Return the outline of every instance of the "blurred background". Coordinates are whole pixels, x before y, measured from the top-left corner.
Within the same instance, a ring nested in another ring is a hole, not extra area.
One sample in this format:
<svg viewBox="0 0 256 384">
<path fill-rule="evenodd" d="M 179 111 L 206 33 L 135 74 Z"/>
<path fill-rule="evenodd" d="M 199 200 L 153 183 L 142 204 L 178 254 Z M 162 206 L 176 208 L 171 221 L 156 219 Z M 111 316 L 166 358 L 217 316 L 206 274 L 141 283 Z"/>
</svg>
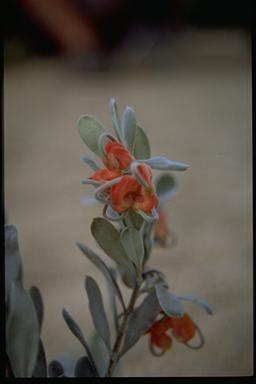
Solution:
<svg viewBox="0 0 256 384">
<path fill-rule="evenodd" d="M 188 171 L 175 174 L 179 192 L 165 207 L 170 227 L 177 234 L 178 242 L 172 249 L 155 247 L 149 264 L 164 271 L 174 293 L 181 294 L 192 293 L 205 299 L 214 307 L 214 316 L 209 316 L 199 308 L 187 303 L 187 308 L 204 333 L 207 345 L 195 352 L 176 342 L 171 350 L 159 359 L 150 355 L 146 335 L 125 357 L 118 373 L 122 376 L 241 376 L 252 374 L 252 231 L 251 53 L 250 49 L 251 1 L 160 0 L 156 2 L 125 0 L 5 0 L 4 139 L 4 191 L 8 222 L 17 226 L 24 265 L 26 286 L 38 285 L 44 298 L 45 314 L 42 336 L 49 361 L 61 355 L 75 359 L 83 354 L 83 349 L 67 328 L 61 314 L 63 306 L 71 312 L 88 338 L 93 328 L 84 287 L 84 275 L 92 275 L 103 289 L 106 306 L 108 298 L 103 277 L 76 248 L 75 240 L 84 241 L 106 259 L 89 232 L 92 218 L 101 215 L 101 206 L 84 207 L 79 200 L 92 190 L 79 182 L 91 172 L 80 160 L 81 155 L 89 154 L 78 135 L 76 121 L 81 114 L 91 114 L 111 130 L 111 121 L 108 105 L 109 97 L 115 97 L 121 111 L 127 104 L 134 108 L 137 119 L 147 132 L 154 156 L 161 155 L 191 164 Z"/>
</svg>

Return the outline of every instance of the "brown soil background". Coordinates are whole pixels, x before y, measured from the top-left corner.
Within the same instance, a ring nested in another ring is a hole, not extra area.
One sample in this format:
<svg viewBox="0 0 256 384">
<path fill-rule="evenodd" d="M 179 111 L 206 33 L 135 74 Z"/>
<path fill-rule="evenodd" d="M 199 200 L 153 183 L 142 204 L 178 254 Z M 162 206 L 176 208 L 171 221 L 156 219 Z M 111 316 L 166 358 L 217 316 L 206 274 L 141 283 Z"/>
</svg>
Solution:
<svg viewBox="0 0 256 384">
<path fill-rule="evenodd" d="M 164 155 L 172 159 L 191 163 L 189 171 L 175 173 L 179 188 L 178 193 L 166 206 L 170 224 L 178 236 L 178 245 L 170 250 L 155 247 L 150 264 L 164 271 L 173 291 L 178 294 L 193 293 L 206 299 L 214 307 L 214 316 L 209 316 L 200 308 L 188 304 L 187 308 L 201 327 L 206 339 L 206 345 L 200 351 L 193 351 L 176 342 L 171 351 L 161 358 L 155 358 L 149 353 L 146 336 L 125 356 L 119 374 L 125 376 L 235 376 L 252 374 L 252 262 L 251 91 L 251 65 L 249 39 L 243 31 L 222 31 L 201 33 L 194 31 L 177 37 L 164 51 L 171 62 L 163 68 L 155 66 L 133 66 L 116 71 L 78 73 L 61 60 L 35 59 L 17 66 L 5 67 L 4 102 L 5 200 L 9 223 L 17 225 L 21 252 L 24 262 L 26 286 L 38 285 L 44 298 L 45 315 L 42 335 L 49 360 L 64 353 L 75 358 L 83 354 L 82 348 L 67 328 L 60 313 L 63 307 L 69 310 L 88 337 L 93 329 L 84 288 L 84 276 L 91 275 L 97 279 L 107 299 L 104 279 L 75 246 L 75 240 L 84 241 L 94 249 L 98 249 L 90 233 L 90 224 L 93 217 L 102 215 L 100 207 L 83 207 L 79 199 L 91 189 L 80 184 L 80 180 L 91 172 L 80 160 L 80 156 L 89 153 L 77 134 L 76 121 L 81 114 L 89 113 L 110 128 L 111 120 L 107 103 L 111 95 L 115 97 L 121 110 L 128 104 L 135 109 L 137 119 L 146 130 L 150 139 L 153 155 Z"/>
</svg>

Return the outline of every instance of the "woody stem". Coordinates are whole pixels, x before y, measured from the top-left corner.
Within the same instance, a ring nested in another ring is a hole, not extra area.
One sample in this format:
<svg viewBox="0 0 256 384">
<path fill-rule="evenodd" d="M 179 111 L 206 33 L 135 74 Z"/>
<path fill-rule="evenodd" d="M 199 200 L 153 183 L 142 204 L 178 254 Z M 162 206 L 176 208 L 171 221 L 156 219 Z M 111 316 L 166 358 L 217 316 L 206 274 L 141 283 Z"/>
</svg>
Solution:
<svg viewBox="0 0 256 384">
<path fill-rule="evenodd" d="M 126 332 L 130 316 L 133 312 L 137 297 L 138 297 L 141 285 L 141 280 L 137 282 L 135 287 L 133 291 L 127 308 L 124 314 L 122 322 L 115 342 L 113 348 L 107 372 L 106 377 L 111 377 L 114 369 L 118 360 L 118 356 L 122 342 Z"/>
</svg>

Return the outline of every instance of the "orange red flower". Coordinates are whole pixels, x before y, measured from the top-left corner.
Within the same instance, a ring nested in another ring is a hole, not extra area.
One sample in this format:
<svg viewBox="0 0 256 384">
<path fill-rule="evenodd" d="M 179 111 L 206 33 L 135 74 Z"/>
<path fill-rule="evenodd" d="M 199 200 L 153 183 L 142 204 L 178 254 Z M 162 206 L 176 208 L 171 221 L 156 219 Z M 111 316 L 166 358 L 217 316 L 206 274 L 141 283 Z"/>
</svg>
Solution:
<svg viewBox="0 0 256 384">
<path fill-rule="evenodd" d="M 125 211 L 129 209 L 136 209 L 141 210 L 147 213 L 151 212 L 152 209 L 157 207 L 159 202 L 158 198 L 154 192 L 153 188 L 147 189 L 140 184 L 132 175 L 126 175 L 122 177 L 120 182 L 115 185 L 111 188 L 111 194 L 112 208 L 116 211 L 120 213 Z"/>
<path fill-rule="evenodd" d="M 168 317 L 164 317 L 161 319 L 155 322 L 147 332 L 150 334 L 150 342 L 151 346 L 155 346 L 159 348 L 164 352 L 171 348 L 172 340 L 171 336 L 167 335 L 166 332 L 170 329 L 172 329 L 172 335 L 179 341 L 184 343 L 193 338 L 196 332 L 196 328 L 192 320 L 188 314 L 184 314 L 181 318 Z"/>
<path fill-rule="evenodd" d="M 95 172 L 91 177 L 91 179 L 98 181 L 103 183 L 111 180 L 115 178 L 120 176 L 121 175 L 121 171 L 117 169 L 115 170 L 104 169 L 100 169 L 96 171 Z"/>
<path fill-rule="evenodd" d="M 102 160 L 105 166 L 110 170 L 117 170 L 115 169 L 123 170 L 129 167 L 132 161 L 132 157 L 128 150 L 120 143 L 112 141 L 108 141 L 110 142 L 107 142 L 104 148 L 106 157 Z"/>
</svg>

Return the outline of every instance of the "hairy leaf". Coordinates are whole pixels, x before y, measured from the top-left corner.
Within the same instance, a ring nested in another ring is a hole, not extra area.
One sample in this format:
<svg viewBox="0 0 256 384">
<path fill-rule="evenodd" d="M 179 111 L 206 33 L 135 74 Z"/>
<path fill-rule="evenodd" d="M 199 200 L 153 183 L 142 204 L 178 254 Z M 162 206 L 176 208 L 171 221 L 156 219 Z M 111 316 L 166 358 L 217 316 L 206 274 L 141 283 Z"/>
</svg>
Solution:
<svg viewBox="0 0 256 384">
<path fill-rule="evenodd" d="M 127 255 L 130 257 L 131 261 L 135 264 L 137 268 L 140 268 L 143 262 L 144 254 L 144 247 L 142 237 L 139 231 L 138 232 L 135 228 L 129 227 L 127 227 L 121 231 L 121 242 L 125 250 Z"/>
<path fill-rule="evenodd" d="M 88 157 L 86 156 L 82 156 L 81 159 L 84 163 L 88 165 L 92 170 L 97 171 L 99 168 L 100 170 L 100 168 L 95 161 L 94 161 Z"/>
<path fill-rule="evenodd" d="M 8 291 L 13 280 L 14 281 L 19 281 L 22 285 L 23 281 L 22 263 L 19 249 L 18 240 L 18 236 L 16 227 L 12 225 L 6 225 L 5 228 L 5 296 L 7 301 Z"/>
<path fill-rule="evenodd" d="M 206 300 L 200 298 L 194 295 L 182 295 L 184 296 L 179 296 L 177 297 L 181 300 L 184 300 L 189 301 L 200 306 L 208 312 L 206 313 L 213 315 L 213 311 L 211 307 Z"/>
<path fill-rule="evenodd" d="M 47 377 L 47 363 L 45 351 L 41 338 L 39 342 L 39 347 L 38 351 L 37 358 L 35 366 L 32 377 Z"/>
<path fill-rule="evenodd" d="M 111 98 L 109 103 L 109 107 L 111 112 L 112 118 L 112 123 L 114 131 L 119 141 L 122 142 L 123 140 L 121 128 L 120 118 L 119 118 L 117 106 L 116 102 L 114 98 Z"/>
<path fill-rule="evenodd" d="M 176 194 L 177 187 L 176 186 L 176 182 L 173 176 L 169 174 L 163 174 L 159 176 L 155 183 L 156 189 L 156 193 L 160 200 L 160 204 L 162 205 L 168 200 Z"/>
<path fill-rule="evenodd" d="M 130 273 L 134 274 L 135 272 L 133 265 L 131 262 L 124 249 L 120 239 L 120 234 L 113 224 L 103 218 L 95 218 L 92 223 L 91 227 L 91 231 L 95 239 L 100 247 L 104 250 L 107 255 L 111 258 L 118 264 L 127 269 Z"/>
<path fill-rule="evenodd" d="M 65 371 L 63 366 L 60 362 L 56 360 L 52 360 L 49 364 L 48 371 L 49 369 L 49 377 L 56 377 L 54 378 L 61 377 L 65 377 Z"/>
<path fill-rule="evenodd" d="M 151 154 L 150 145 L 149 141 L 145 132 L 141 126 L 137 125 L 137 129 L 135 139 L 135 143 L 133 151 L 132 155 L 133 154 L 135 158 L 136 159 L 146 159 L 150 158 Z"/>
<path fill-rule="evenodd" d="M 97 331 L 104 341 L 109 350 L 111 350 L 110 333 L 108 322 L 104 307 L 102 296 L 99 288 L 96 282 L 92 277 L 88 276 L 85 281 L 85 287 L 89 300 L 89 306 L 94 325 Z"/>
<path fill-rule="evenodd" d="M 76 243 L 79 248 L 88 259 L 103 273 L 107 280 L 113 287 L 119 299 L 121 304 L 122 304 L 123 309 L 125 309 L 124 301 L 119 287 L 116 281 L 116 280 L 112 274 L 110 269 L 98 255 L 88 247 L 84 244 L 80 242 L 76 242 Z"/>
<path fill-rule="evenodd" d="M 25 290 L 19 282 L 16 281 L 11 283 L 9 302 L 9 312 L 6 323 L 6 349 L 15 377 L 19 378 L 24 377 L 31 377 L 35 366 L 38 352 L 39 340 L 39 328 L 37 316 L 31 297 Z"/>
<path fill-rule="evenodd" d="M 189 168 L 189 165 L 185 163 L 173 161 L 166 158 L 162 156 L 156 156 L 158 157 L 153 157 L 149 159 L 141 160 L 141 162 L 143 161 L 144 163 L 148 165 L 152 168 L 158 170 L 168 170 L 179 171 L 183 171 Z"/>
<path fill-rule="evenodd" d="M 128 330 L 124 340 L 124 343 L 120 355 L 122 355 L 128 351 L 128 350 L 134 346 L 139 339 L 150 327 L 161 310 L 161 308 L 158 302 L 155 291 L 153 290 L 148 294 L 140 305 L 139 305 L 131 316 L 129 321 Z"/>
<path fill-rule="evenodd" d="M 162 309 L 167 316 L 178 317 L 182 317 L 184 314 L 184 307 L 179 298 L 170 292 L 169 291 L 167 287 L 162 283 L 157 283 L 155 286 L 156 293 L 158 301 Z"/>
<path fill-rule="evenodd" d="M 95 377 L 95 374 L 91 365 L 90 361 L 87 356 L 82 356 L 77 362 L 75 368 L 75 377 Z"/>
<path fill-rule="evenodd" d="M 65 308 L 64 310 L 63 308 L 62 314 L 64 319 L 70 330 L 76 337 L 81 343 L 85 349 L 94 371 L 96 376 L 98 376 L 98 374 L 96 366 L 92 355 L 89 347 L 85 339 L 81 330 L 75 321 Z"/>
<path fill-rule="evenodd" d="M 123 135 L 125 139 L 127 146 L 128 150 L 132 153 L 133 153 L 134 149 L 137 126 L 135 116 L 133 109 L 127 106 L 124 111 L 122 117 L 121 123 Z"/>
<path fill-rule="evenodd" d="M 42 297 L 40 291 L 37 287 L 33 286 L 32 286 L 29 291 L 31 297 L 36 310 L 39 326 L 40 333 L 41 331 L 43 319 L 44 310 L 43 306 L 43 302 Z"/>
<path fill-rule="evenodd" d="M 98 139 L 101 134 L 105 132 L 105 130 L 101 123 L 92 117 L 88 115 L 84 115 L 79 118 L 77 123 L 78 125 L 80 135 L 85 144 L 89 147 L 90 150 L 96 154 L 101 157 L 101 155 L 100 151 L 98 147 Z"/>
</svg>

